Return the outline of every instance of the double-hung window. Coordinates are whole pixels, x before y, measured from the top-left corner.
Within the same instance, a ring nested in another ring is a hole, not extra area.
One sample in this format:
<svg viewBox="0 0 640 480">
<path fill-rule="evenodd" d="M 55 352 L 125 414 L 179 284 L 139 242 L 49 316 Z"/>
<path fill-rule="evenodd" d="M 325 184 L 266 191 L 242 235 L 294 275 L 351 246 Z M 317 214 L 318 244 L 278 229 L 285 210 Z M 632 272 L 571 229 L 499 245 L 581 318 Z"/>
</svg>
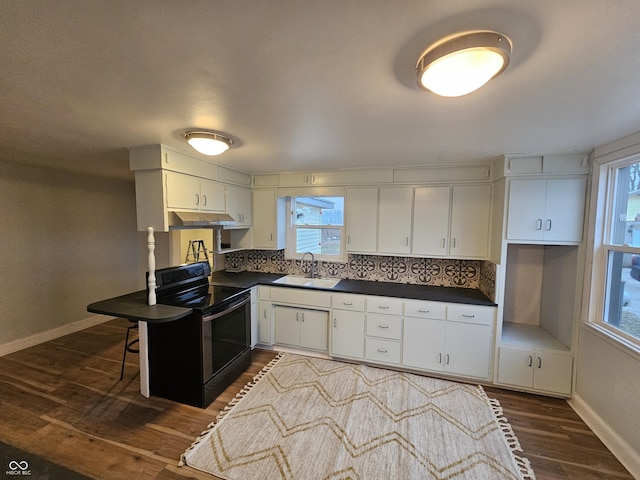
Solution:
<svg viewBox="0 0 640 480">
<path fill-rule="evenodd" d="M 631 160 L 602 166 L 600 172 L 601 179 L 598 198 L 604 201 L 605 208 L 599 208 L 597 222 L 601 228 L 602 242 L 595 258 L 605 284 L 596 286 L 604 292 L 600 314 L 593 318 L 594 322 L 624 343 L 640 348 L 640 156 Z"/>
<path fill-rule="evenodd" d="M 305 252 L 312 252 L 317 260 L 344 261 L 344 196 L 297 196 L 291 198 L 291 217 L 288 246 L 290 258 L 301 258 Z"/>
</svg>

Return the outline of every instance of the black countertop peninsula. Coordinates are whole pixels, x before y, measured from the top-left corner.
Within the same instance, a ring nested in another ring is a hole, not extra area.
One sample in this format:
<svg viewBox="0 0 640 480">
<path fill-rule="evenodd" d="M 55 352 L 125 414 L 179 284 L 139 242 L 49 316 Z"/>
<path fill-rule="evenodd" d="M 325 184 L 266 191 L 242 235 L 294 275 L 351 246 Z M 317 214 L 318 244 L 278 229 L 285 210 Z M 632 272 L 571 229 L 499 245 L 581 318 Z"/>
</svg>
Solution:
<svg viewBox="0 0 640 480">
<path fill-rule="evenodd" d="M 89 312 L 113 316 L 127 319 L 133 321 L 143 321 L 160 323 L 177 320 L 188 315 L 194 310 L 187 308 L 158 304 L 152 306 L 148 305 L 147 293 L 146 290 L 136 292 L 100 301 L 91 304 L 86 307 Z"/>
<path fill-rule="evenodd" d="M 285 275 L 278 274 L 255 272 L 241 272 L 235 273 L 223 271 L 212 272 L 211 279 L 211 284 L 248 288 L 258 285 L 274 286 L 290 288 L 313 288 L 319 290 L 334 292 L 372 295 L 454 303 L 491 306 L 497 305 L 479 290 L 475 289 L 404 284 L 397 283 L 343 279 L 335 287 L 326 289 L 313 287 L 276 284 L 272 283 Z"/>
</svg>

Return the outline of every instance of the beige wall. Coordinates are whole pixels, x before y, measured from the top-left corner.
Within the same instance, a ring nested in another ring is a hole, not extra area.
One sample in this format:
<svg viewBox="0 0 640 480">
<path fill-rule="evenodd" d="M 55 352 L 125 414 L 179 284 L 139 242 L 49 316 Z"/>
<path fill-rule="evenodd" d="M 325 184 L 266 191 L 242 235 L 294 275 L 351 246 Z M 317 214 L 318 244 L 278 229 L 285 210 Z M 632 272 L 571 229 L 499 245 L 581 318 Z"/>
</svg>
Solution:
<svg viewBox="0 0 640 480">
<path fill-rule="evenodd" d="M 91 317 L 85 307 L 92 302 L 136 290 L 138 286 L 137 258 L 138 254 L 135 211 L 135 193 L 133 181 L 117 180 L 15 164 L 0 160 L 0 252 L 1 257 L 0 280 L 0 346 L 58 328 Z"/>
</svg>

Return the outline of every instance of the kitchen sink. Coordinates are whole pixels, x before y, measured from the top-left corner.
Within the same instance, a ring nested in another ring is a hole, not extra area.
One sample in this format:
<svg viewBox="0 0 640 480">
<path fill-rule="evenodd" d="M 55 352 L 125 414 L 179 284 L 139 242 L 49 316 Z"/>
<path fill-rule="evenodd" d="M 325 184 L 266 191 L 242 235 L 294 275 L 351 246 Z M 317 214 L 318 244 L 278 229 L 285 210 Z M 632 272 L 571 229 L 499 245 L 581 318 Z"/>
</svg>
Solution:
<svg viewBox="0 0 640 480">
<path fill-rule="evenodd" d="M 287 275 L 276 280 L 273 283 L 285 285 L 300 286 L 308 287 L 325 288 L 329 289 L 335 287 L 341 279 L 321 278 L 312 278 L 300 276 L 291 275 Z"/>
</svg>

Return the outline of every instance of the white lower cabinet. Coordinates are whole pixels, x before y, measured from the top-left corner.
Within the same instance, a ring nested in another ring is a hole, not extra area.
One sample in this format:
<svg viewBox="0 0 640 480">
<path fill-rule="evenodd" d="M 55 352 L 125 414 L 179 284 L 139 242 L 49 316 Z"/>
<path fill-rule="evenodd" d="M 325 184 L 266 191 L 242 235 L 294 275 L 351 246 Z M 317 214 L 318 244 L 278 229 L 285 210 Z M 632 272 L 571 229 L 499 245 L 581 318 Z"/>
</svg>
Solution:
<svg viewBox="0 0 640 480">
<path fill-rule="evenodd" d="M 408 367 L 484 379 L 489 379 L 492 360 L 495 308 L 489 307 L 414 301 L 406 303 L 403 336 L 403 353 L 402 364 Z"/>
<path fill-rule="evenodd" d="M 404 322 L 403 353 L 403 365 L 410 367 L 478 378 L 489 378 L 492 346 L 492 327 L 485 325 L 468 324 L 429 319 L 405 317 Z"/>
<path fill-rule="evenodd" d="M 360 359 L 364 358 L 365 318 L 363 312 L 342 310 L 333 310 L 333 322 L 331 348 L 331 355 L 345 357 Z"/>
<path fill-rule="evenodd" d="M 328 351 L 328 332 L 329 312 L 323 311 L 277 305 L 273 308 L 275 325 L 275 343 L 284 345 L 297 346 L 310 349 L 322 351 Z"/>
<path fill-rule="evenodd" d="M 366 359 L 372 361 L 387 364 L 399 365 L 401 358 L 401 346 L 400 341 L 387 340 L 380 338 L 366 337 Z"/>
<path fill-rule="evenodd" d="M 265 345 L 271 345 L 273 344 L 271 324 L 271 302 L 268 300 L 259 300 L 258 305 L 258 320 L 257 324 L 258 330 L 258 342 Z"/>
<path fill-rule="evenodd" d="M 568 353 L 557 351 L 541 350 L 504 346 L 499 347 L 499 354 L 497 383 L 557 394 L 570 395 L 572 378 L 573 356 Z"/>
</svg>

